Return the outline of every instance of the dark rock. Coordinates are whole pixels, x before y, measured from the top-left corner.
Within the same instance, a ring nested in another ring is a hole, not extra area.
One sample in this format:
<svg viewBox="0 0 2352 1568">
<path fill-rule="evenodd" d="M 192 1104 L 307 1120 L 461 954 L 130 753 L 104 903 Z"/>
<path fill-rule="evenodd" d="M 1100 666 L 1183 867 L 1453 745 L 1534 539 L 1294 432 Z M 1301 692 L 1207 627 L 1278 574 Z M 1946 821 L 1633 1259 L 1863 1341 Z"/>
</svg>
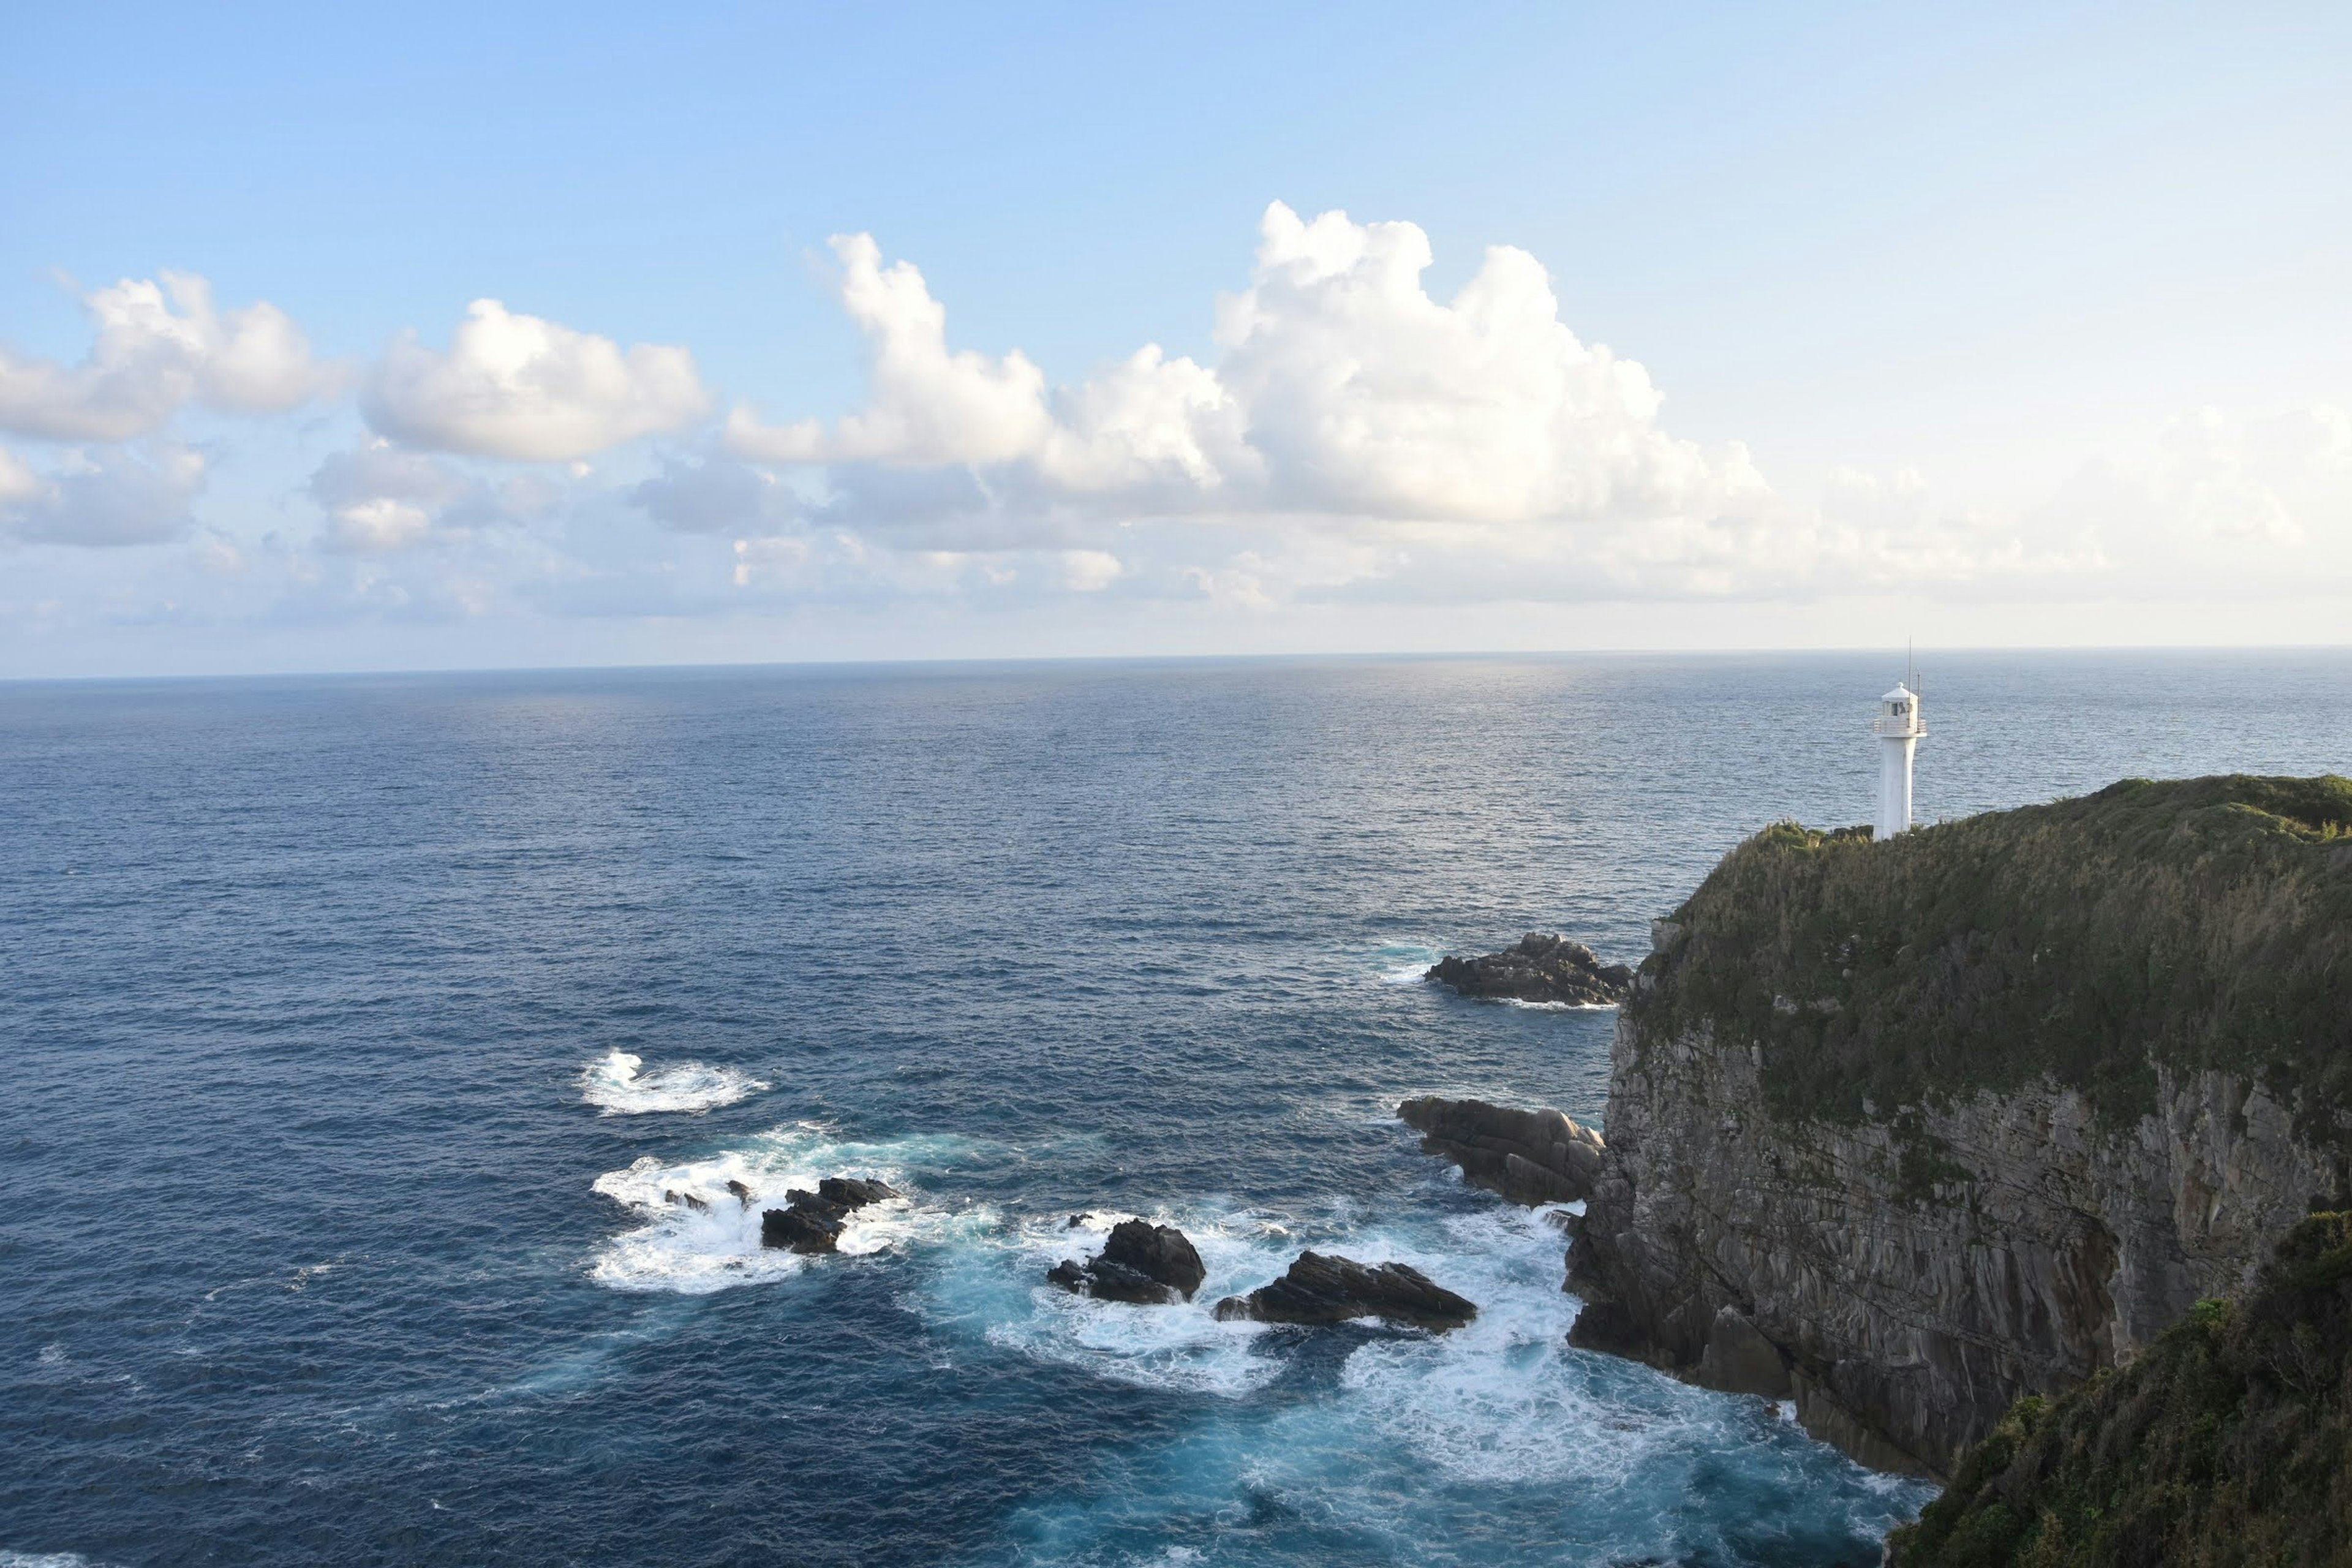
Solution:
<svg viewBox="0 0 2352 1568">
<path fill-rule="evenodd" d="M 748 1206 L 753 1199 L 754 1194 L 750 1187 L 740 1180 L 730 1179 L 726 1184 L 727 1190 L 738 1198 L 743 1205 Z"/>
<path fill-rule="evenodd" d="M 693 1194 L 667 1190 L 663 1193 L 665 1202 L 682 1205 L 696 1212 L 706 1214 L 710 1212 L 708 1201 Z"/>
<path fill-rule="evenodd" d="M 1464 1325 L 1476 1316 L 1475 1304 L 1439 1286 L 1411 1267 L 1391 1262 L 1373 1268 L 1341 1257 L 1304 1252 L 1283 1278 L 1245 1296 L 1222 1300 L 1215 1308 L 1216 1319 L 1323 1325 L 1370 1316 L 1440 1333 Z"/>
<path fill-rule="evenodd" d="M 1100 1255 L 1084 1264 L 1067 1259 L 1048 1271 L 1047 1280 L 1066 1289 L 1100 1299 L 1139 1304 L 1166 1304 L 1191 1300 L 1206 1276 L 1195 1247 L 1177 1227 L 1154 1226 L 1141 1219 L 1129 1219 L 1115 1226 Z"/>
<path fill-rule="evenodd" d="M 1195 1247 L 1178 1227 L 1155 1226 L 1139 1219 L 1129 1219 L 1114 1226 L 1098 1260 L 1129 1268 L 1160 1283 L 1173 1288 L 1188 1300 L 1205 1279 L 1205 1268 Z"/>
<path fill-rule="evenodd" d="M 1590 948 L 1554 933 L 1527 933 L 1513 949 L 1475 958 L 1448 957 L 1428 970 L 1424 978 L 1447 984 L 1466 997 L 1538 1003 L 1603 1005 L 1622 1002 L 1633 987 L 1633 971 L 1626 965 L 1604 963 Z"/>
<path fill-rule="evenodd" d="M 784 1208 L 765 1210 L 761 1215 L 761 1243 L 764 1247 L 785 1248 L 805 1254 L 836 1252 L 845 1212 L 818 1201 L 805 1203 L 794 1203 Z"/>
<path fill-rule="evenodd" d="M 885 1183 L 853 1178 L 829 1177 L 822 1179 L 815 1193 L 795 1188 L 786 1193 L 787 1207 L 763 1211 L 761 1217 L 761 1245 L 766 1247 L 786 1248 L 806 1254 L 835 1252 L 848 1215 L 856 1209 L 900 1195 Z"/>
<path fill-rule="evenodd" d="M 1453 1100 L 1425 1097 L 1405 1100 L 1398 1108 L 1399 1118 L 1423 1133 L 1422 1150 L 1455 1162 L 1470 1184 L 1496 1192 L 1510 1201 L 1531 1205 L 1587 1198 L 1601 1169 L 1605 1145 L 1600 1135 L 1555 1110 L 1520 1110 L 1476 1100 Z"/>
<path fill-rule="evenodd" d="M 845 1209 L 854 1209 L 898 1196 L 895 1190 L 881 1181 L 843 1177 L 825 1177 L 818 1184 L 818 1196 Z"/>
</svg>

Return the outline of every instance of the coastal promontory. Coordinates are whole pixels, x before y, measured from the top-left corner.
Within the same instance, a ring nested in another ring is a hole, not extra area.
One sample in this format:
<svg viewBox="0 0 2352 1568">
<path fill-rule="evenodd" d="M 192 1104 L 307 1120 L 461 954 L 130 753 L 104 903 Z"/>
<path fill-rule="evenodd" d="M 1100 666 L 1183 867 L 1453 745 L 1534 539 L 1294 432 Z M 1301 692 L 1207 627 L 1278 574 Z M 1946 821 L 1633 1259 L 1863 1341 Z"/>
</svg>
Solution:
<svg viewBox="0 0 2352 1568">
<path fill-rule="evenodd" d="M 1778 824 L 1739 846 L 1655 932 L 1617 1026 L 1602 1163 L 1570 1260 L 1570 1288 L 1585 1299 L 1574 1342 L 1645 1360 L 1696 1382 L 1790 1400 L 1807 1428 L 1873 1464 L 1944 1477 L 2026 1396 L 2055 1396 L 2134 1360 L 2197 1305 L 2248 1289 L 2274 1245 L 2315 1208 L 2344 1208 L 2352 1132 L 2352 780 L 2229 776 L 2166 783 L 2129 780 L 2084 797 L 1941 824 L 1888 839 Z"/>
</svg>

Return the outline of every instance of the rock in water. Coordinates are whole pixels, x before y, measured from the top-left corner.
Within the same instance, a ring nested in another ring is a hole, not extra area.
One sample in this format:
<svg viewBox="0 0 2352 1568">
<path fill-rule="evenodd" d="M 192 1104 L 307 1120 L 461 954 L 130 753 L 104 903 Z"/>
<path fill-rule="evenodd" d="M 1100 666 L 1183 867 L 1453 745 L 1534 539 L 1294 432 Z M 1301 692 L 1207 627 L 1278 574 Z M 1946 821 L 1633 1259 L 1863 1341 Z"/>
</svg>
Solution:
<svg viewBox="0 0 2352 1568">
<path fill-rule="evenodd" d="M 1527 933 L 1513 949 L 1475 958 L 1447 957 L 1427 971 L 1424 978 L 1447 984 L 1464 996 L 1538 1003 L 1603 1005 L 1622 1003 L 1633 988 L 1633 972 L 1627 965 L 1604 963 L 1590 948 L 1555 933 Z"/>
<path fill-rule="evenodd" d="M 839 1237 L 849 1215 L 856 1209 L 900 1195 L 884 1182 L 830 1176 L 820 1181 L 816 1193 L 797 1189 L 787 1191 L 787 1207 L 764 1210 L 761 1215 L 761 1243 L 764 1247 L 783 1248 L 805 1254 L 837 1252 Z"/>
<path fill-rule="evenodd" d="M 1370 1316 L 1440 1333 L 1466 1324 L 1477 1314 L 1475 1303 L 1439 1286 L 1411 1267 L 1394 1262 L 1371 1267 L 1341 1257 L 1304 1251 L 1283 1278 L 1245 1296 L 1222 1300 L 1214 1309 L 1216 1319 L 1323 1325 Z"/>
<path fill-rule="evenodd" d="M 1100 1299 L 1139 1304 L 1164 1304 L 1191 1300 L 1205 1278 L 1205 1269 L 1193 1245 L 1177 1227 L 1154 1226 L 1141 1219 L 1129 1219 L 1115 1226 L 1100 1255 L 1084 1264 L 1066 1259 L 1047 1272 L 1048 1281 L 1066 1289 Z"/>
<path fill-rule="evenodd" d="M 1605 1145 L 1601 1136 L 1555 1110 L 1520 1110 L 1473 1099 L 1454 1100 L 1426 1097 L 1404 1100 L 1398 1108 L 1399 1118 L 1423 1133 L 1422 1151 L 1452 1160 L 1462 1168 L 1466 1182 L 1499 1194 L 1509 1201 L 1530 1205 L 1585 1199 L 1601 1172 Z"/>
</svg>

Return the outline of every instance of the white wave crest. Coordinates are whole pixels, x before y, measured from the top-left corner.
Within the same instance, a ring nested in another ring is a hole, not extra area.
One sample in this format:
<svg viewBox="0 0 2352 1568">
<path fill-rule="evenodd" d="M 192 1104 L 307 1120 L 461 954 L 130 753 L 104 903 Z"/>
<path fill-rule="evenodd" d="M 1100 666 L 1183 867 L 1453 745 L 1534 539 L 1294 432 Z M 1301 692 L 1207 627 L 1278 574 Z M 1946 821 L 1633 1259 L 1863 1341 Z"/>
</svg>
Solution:
<svg viewBox="0 0 2352 1568">
<path fill-rule="evenodd" d="M 1425 979 L 1427 970 L 1444 956 L 1438 948 L 1419 942 L 1397 942 L 1384 943 L 1372 951 L 1369 961 L 1378 968 L 1378 977 L 1381 984 L 1392 985 L 1419 984 Z"/>
<path fill-rule="evenodd" d="M 583 1070 L 581 1079 L 585 1102 L 599 1106 L 604 1115 L 663 1112 L 699 1113 L 738 1102 L 772 1086 L 737 1068 L 688 1061 L 644 1071 L 640 1057 L 615 1048 Z"/>
<path fill-rule="evenodd" d="M 1279 1363 L 1253 1353 L 1265 1325 L 1215 1321 L 1213 1304 L 1224 1296 L 1244 1292 L 1278 1277 L 1296 1255 L 1297 1244 L 1282 1223 L 1247 1210 L 1195 1208 L 1139 1216 L 1182 1228 L 1202 1258 L 1207 1278 L 1192 1302 L 1139 1306 L 1076 1296 L 1044 1283 L 1045 1271 L 1062 1259 L 1097 1254 L 1114 1226 L 1131 1215 L 1108 1210 L 1032 1220 L 978 1237 L 984 1245 L 958 1251 L 917 1306 L 936 1320 L 968 1326 L 992 1344 L 1139 1386 L 1186 1390 L 1236 1398 L 1262 1386 L 1282 1370 Z"/>
<path fill-rule="evenodd" d="M 951 1164 L 967 1144 L 957 1138 L 916 1138 L 876 1144 L 835 1141 L 824 1128 L 804 1124 L 760 1135 L 745 1146 L 677 1163 L 650 1155 L 596 1179 L 593 1190 L 627 1206 L 644 1223 L 606 1241 L 591 1266 L 591 1277 L 613 1289 L 695 1294 L 789 1278 L 814 1260 L 803 1255 L 761 1246 L 761 1215 L 765 1208 L 782 1206 L 790 1189 L 813 1190 L 824 1176 L 844 1175 L 882 1179 L 906 1195 L 855 1210 L 839 1238 L 838 1252 L 856 1257 L 943 1237 L 961 1229 L 986 1228 L 993 1217 L 982 1208 L 951 1213 L 919 1202 L 914 1176 Z"/>
</svg>

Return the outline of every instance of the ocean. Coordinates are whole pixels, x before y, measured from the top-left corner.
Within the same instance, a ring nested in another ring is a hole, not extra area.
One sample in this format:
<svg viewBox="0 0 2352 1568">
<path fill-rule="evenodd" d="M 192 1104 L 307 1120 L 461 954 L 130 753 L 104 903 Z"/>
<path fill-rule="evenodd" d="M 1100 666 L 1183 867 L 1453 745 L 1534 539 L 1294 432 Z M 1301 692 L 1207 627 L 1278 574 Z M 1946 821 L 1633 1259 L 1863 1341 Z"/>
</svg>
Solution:
<svg viewBox="0 0 2352 1568">
<path fill-rule="evenodd" d="M 1622 656 L 779 668 L 0 684 L 0 1564 L 1861 1564 L 1932 1492 L 1853 1466 L 1761 1401 L 1709 1394 L 1567 1345 L 1559 1229 L 1463 1184 L 1393 1119 L 1408 1094 L 1477 1095 L 1603 1120 L 1612 1014 L 1468 1003 L 1418 980 L 1433 959 L 1559 929 L 1626 961 L 1726 848 L 1771 820 L 1867 822 L 1877 763 L 1867 724 L 1899 657 Z M 2352 771 L 2352 653 L 1940 655 L 1928 661 L 1917 795 L 1925 820 L 2084 792 L 2126 775 Z M 1412 1263 L 1482 1308 L 1449 1336 L 1215 1323 L 1210 1303 L 1275 1278 L 1304 1247 Z M 1182 1226 L 1210 1268 L 1194 1305 L 1147 1310 L 1061 1296 L 1042 1277 L 1129 1213 Z M 732 1180 L 766 1197 L 835 1173 L 884 1175 L 908 1198 L 860 1215 L 837 1258 L 766 1253 Z"/>
</svg>

